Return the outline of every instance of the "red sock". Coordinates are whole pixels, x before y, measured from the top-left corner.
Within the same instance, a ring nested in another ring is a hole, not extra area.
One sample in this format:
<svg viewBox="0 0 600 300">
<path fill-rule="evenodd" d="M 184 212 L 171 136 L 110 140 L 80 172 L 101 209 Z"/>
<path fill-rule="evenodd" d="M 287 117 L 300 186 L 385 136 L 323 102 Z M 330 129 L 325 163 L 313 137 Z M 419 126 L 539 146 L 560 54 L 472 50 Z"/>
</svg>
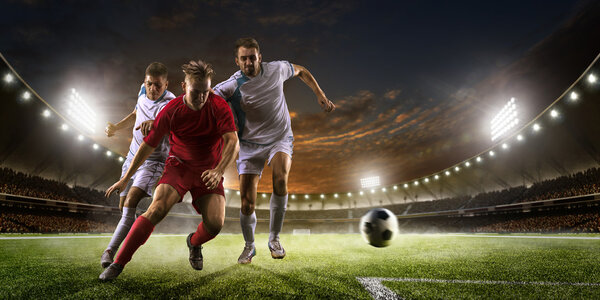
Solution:
<svg viewBox="0 0 600 300">
<path fill-rule="evenodd" d="M 153 231 L 154 230 L 154 226 L 148 219 L 143 216 L 139 216 L 133 224 L 130 231 L 127 236 L 114 262 L 124 267 L 131 259 L 133 255 L 141 245 L 145 243 Z"/>
<path fill-rule="evenodd" d="M 209 241 L 215 237 L 216 236 L 212 235 L 206 231 L 203 221 L 198 226 L 197 231 L 192 235 L 191 240 L 191 244 L 195 246 L 197 246 L 205 243 Z"/>
</svg>

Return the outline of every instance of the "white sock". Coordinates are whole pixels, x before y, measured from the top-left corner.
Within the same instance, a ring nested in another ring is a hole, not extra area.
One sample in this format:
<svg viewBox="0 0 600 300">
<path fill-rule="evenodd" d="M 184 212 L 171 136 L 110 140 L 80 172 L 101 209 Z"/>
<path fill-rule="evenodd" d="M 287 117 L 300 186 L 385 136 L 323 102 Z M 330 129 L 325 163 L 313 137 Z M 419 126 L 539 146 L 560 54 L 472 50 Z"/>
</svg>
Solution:
<svg viewBox="0 0 600 300">
<path fill-rule="evenodd" d="M 247 247 L 251 246 L 254 247 L 254 235 L 257 221 L 255 212 L 248 216 L 244 215 L 240 210 L 240 224 L 242 229 L 242 233 Z"/>
<path fill-rule="evenodd" d="M 272 193 L 270 201 L 270 234 L 269 241 L 278 240 L 279 238 L 279 233 L 281 232 L 286 209 L 287 208 L 288 196 L 287 194 L 283 196 L 279 196 L 274 193 Z"/>
<path fill-rule="evenodd" d="M 122 216 L 116 228 L 112 238 L 106 250 L 111 250 L 114 255 L 127 235 L 135 220 L 136 208 L 123 207 Z"/>
</svg>

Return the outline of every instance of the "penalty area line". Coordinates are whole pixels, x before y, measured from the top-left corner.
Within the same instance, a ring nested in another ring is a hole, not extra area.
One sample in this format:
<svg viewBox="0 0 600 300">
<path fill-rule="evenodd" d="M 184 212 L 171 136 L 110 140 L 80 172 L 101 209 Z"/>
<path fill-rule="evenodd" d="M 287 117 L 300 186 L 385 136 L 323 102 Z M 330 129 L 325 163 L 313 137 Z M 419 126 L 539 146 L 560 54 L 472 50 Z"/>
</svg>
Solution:
<svg viewBox="0 0 600 300">
<path fill-rule="evenodd" d="M 106 235 L 104 236 L 43 236 L 21 237 L 0 237 L 0 240 L 17 240 L 38 239 L 80 239 L 103 238 L 112 238 L 112 235 Z M 150 237 L 171 237 L 188 236 L 185 234 L 168 234 L 162 235 L 158 234 L 160 235 L 154 235 Z"/>
<path fill-rule="evenodd" d="M 439 279 L 417 278 L 393 278 L 371 277 L 355 277 L 371 295 L 375 299 L 404 299 L 383 285 L 382 282 L 386 281 L 426 283 L 444 283 L 467 284 L 484 284 L 507 285 L 530 285 L 553 286 L 588 286 L 595 287 L 600 286 L 600 283 L 574 282 L 537 282 L 515 281 L 497 281 L 475 280 L 449 280 Z"/>
</svg>

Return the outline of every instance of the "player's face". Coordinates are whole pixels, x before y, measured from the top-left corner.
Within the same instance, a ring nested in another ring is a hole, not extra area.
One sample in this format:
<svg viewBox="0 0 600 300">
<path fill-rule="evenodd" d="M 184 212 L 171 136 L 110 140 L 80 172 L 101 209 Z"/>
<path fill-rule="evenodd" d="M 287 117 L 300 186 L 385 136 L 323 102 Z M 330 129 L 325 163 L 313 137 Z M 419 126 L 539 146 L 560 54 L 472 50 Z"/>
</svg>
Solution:
<svg viewBox="0 0 600 300">
<path fill-rule="evenodd" d="M 167 89 L 168 83 L 167 79 L 163 76 L 154 77 L 154 76 L 146 75 L 144 83 L 146 90 L 146 94 L 149 100 L 157 100 L 164 92 Z"/>
<path fill-rule="evenodd" d="M 262 60 L 262 56 L 261 55 L 256 48 L 251 48 L 239 47 L 237 56 L 235 60 L 237 65 L 239 66 L 241 71 L 247 76 L 252 77 L 256 76 L 260 71 L 260 64 Z"/>
<path fill-rule="evenodd" d="M 185 100 L 187 106 L 194 110 L 200 110 L 206 102 L 210 93 L 211 79 L 197 80 L 186 76 L 185 80 L 182 84 L 185 94 L 184 100 Z"/>
</svg>

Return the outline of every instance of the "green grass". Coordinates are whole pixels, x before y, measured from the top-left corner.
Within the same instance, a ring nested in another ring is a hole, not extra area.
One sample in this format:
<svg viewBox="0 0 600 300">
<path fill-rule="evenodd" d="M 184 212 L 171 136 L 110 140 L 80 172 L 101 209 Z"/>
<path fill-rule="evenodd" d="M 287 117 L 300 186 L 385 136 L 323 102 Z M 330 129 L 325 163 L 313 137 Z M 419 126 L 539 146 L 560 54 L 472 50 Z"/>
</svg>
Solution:
<svg viewBox="0 0 600 300">
<path fill-rule="evenodd" d="M 109 236 L 102 238 L 0 240 L 0 298 L 76 298 L 295 298 L 372 299 L 355 277 L 419 278 L 451 280 L 600 283 L 600 240 L 497 238 L 482 238 L 441 235 L 400 235 L 390 247 L 380 249 L 372 247 L 363 242 L 359 235 L 346 234 L 316 235 L 282 235 L 281 240 L 289 255 L 283 260 L 271 259 L 266 243 L 268 235 L 258 234 L 257 239 L 257 256 L 250 265 L 237 265 L 236 261 L 243 247 L 242 235 L 221 235 L 204 246 L 205 270 L 195 271 L 189 266 L 185 236 L 167 236 L 153 235 L 145 245 L 141 247 L 119 277 L 111 283 L 100 283 L 97 278 L 102 271 L 99 261 L 100 256 L 109 241 Z M 383 284 L 400 296 L 409 298 L 600 298 L 600 286 L 565 286 L 403 282 L 388 281 Z"/>
</svg>

